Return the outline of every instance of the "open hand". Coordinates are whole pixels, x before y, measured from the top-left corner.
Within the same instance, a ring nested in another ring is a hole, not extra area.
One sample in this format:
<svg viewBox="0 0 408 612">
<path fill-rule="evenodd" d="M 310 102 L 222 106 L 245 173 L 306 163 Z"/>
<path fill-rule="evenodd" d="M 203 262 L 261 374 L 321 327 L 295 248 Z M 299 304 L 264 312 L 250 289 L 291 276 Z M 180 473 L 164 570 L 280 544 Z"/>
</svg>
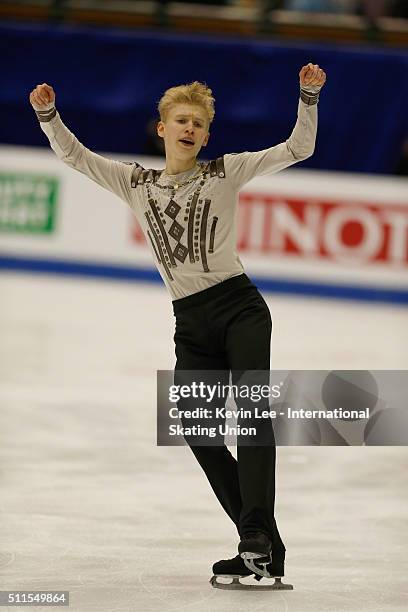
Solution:
<svg viewBox="0 0 408 612">
<path fill-rule="evenodd" d="M 30 102 L 33 107 L 35 111 L 44 111 L 49 110 L 54 107 L 55 103 L 55 93 L 53 89 L 50 85 L 44 83 L 40 85 L 37 85 L 35 89 L 30 93 Z"/>
<path fill-rule="evenodd" d="M 299 74 L 300 80 L 300 86 L 307 90 L 308 87 L 319 88 L 323 87 L 326 81 L 326 73 L 316 64 L 309 63 L 301 69 Z"/>
</svg>

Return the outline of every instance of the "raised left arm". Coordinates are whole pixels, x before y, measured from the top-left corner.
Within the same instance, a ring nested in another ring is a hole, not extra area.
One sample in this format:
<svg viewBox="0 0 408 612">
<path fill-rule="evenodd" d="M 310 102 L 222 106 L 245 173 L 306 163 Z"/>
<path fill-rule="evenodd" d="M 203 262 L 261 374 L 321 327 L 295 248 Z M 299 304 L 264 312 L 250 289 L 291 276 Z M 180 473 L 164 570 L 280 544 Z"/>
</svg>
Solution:
<svg viewBox="0 0 408 612">
<path fill-rule="evenodd" d="M 223 157 L 227 173 L 237 188 L 241 187 L 256 176 L 275 173 L 311 156 L 314 151 L 317 128 L 317 105 L 320 91 L 326 80 L 326 74 L 319 66 L 309 63 L 302 68 L 299 73 L 300 87 L 300 96 L 297 120 L 292 133 L 286 141 L 261 151 L 235 154 L 228 154 Z"/>
</svg>

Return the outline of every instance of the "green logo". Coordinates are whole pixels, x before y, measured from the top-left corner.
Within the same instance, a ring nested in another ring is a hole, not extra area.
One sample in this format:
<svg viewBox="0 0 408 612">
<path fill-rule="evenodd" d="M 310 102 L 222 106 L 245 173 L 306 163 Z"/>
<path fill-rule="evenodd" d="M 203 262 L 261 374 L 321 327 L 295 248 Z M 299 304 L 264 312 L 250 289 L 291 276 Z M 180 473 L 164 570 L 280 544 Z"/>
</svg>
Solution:
<svg viewBox="0 0 408 612">
<path fill-rule="evenodd" d="M 0 231 L 26 233 L 50 233 L 54 230 L 58 187 L 58 178 L 40 175 L 0 172 Z"/>
</svg>

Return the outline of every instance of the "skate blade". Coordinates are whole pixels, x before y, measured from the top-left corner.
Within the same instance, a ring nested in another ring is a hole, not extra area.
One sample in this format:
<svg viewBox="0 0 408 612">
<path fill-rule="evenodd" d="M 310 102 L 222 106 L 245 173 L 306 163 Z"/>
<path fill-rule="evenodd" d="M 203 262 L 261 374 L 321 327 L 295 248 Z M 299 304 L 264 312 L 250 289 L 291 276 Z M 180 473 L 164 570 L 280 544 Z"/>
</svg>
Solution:
<svg viewBox="0 0 408 612">
<path fill-rule="evenodd" d="M 233 575 L 213 575 L 210 581 L 211 587 L 226 590 L 251 590 L 256 591 L 260 590 L 264 591 L 283 590 L 293 590 L 293 585 L 284 583 L 283 584 L 281 578 L 275 578 L 273 584 L 264 584 L 260 585 L 254 584 L 247 584 L 240 581 L 240 579 L 247 578 L 249 576 Z M 226 580 L 233 580 L 230 582 L 223 582 L 218 579 L 220 578 Z"/>
</svg>

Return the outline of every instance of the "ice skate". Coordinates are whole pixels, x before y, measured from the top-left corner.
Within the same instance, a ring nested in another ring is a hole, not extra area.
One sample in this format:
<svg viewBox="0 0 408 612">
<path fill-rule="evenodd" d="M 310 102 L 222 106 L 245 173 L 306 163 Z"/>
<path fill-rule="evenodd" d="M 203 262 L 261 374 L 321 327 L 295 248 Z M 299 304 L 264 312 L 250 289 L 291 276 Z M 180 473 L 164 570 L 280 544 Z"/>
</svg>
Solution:
<svg viewBox="0 0 408 612">
<path fill-rule="evenodd" d="M 284 559 L 278 559 L 268 563 L 268 575 L 260 575 L 257 571 L 253 571 L 241 557 L 242 556 L 238 555 L 232 559 L 219 561 L 213 565 L 213 575 L 210 581 L 213 588 L 236 590 L 292 590 L 293 586 L 288 584 L 284 584 L 281 579 L 284 574 Z M 263 578 L 274 578 L 274 584 L 258 584 Z"/>
</svg>

